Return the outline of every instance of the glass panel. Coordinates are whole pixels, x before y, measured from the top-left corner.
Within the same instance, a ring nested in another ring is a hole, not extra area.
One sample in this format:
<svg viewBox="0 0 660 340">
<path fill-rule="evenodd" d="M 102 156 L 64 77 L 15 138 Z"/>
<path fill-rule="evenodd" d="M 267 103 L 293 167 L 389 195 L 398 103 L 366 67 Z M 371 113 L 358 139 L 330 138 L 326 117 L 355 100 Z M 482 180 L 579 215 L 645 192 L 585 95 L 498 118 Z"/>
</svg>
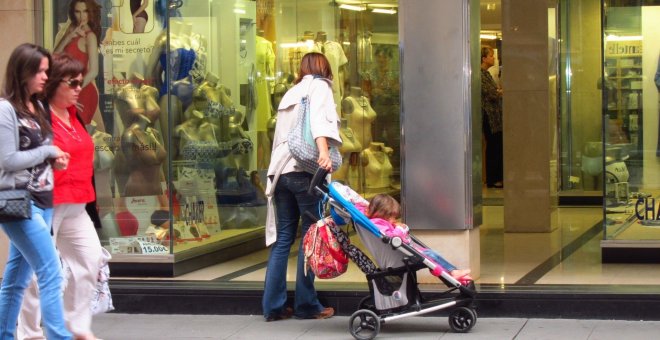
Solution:
<svg viewBox="0 0 660 340">
<path fill-rule="evenodd" d="M 600 40 L 601 25 L 599 0 L 587 1 L 561 1 L 559 20 L 561 37 L 559 41 L 560 57 L 559 90 L 560 126 L 560 190 L 563 195 L 601 195 L 602 189 L 602 127 L 600 118 L 602 103 L 601 95 Z"/>
<path fill-rule="evenodd" d="M 302 56 L 309 51 L 321 52 L 329 59 L 334 75 L 333 92 L 341 122 L 343 167 L 333 175 L 368 196 L 382 192 L 399 195 L 400 144 L 398 24 L 396 0 L 377 1 L 218 0 L 202 1 L 52 0 L 46 4 L 52 11 L 52 29 L 47 29 L 46 46 L 70 52 L 87 65 L 86 80 L 90 81 L 79 97 L 96 144 L 95 175 L 101 240 L 115 255 L 176 254 L 183 258 L 223 250 L 225 246 L 262 237 L 266 214 L 264 189 L 279 101 L 293 84 Z M 79 30 L 87 39 L 77 38 Z"/>
<path fill-rule="evenodd" d="M 660 240 L 660 230 L 652 227 L 660 225 L 660 217 L 657 198 L 660 194 L 660 171 L 658 135 L 658 91 L 660 87 L 658 76 L 660 42 L 657 38 L 657 33 L 660 28 L 660 6 L 622 5 L 620 1 L 605 1 L 604 40 L 604 102 L 608 104 L 605 116 L 605 153 L 606 238 L 614 240 Z"/>
</svg>

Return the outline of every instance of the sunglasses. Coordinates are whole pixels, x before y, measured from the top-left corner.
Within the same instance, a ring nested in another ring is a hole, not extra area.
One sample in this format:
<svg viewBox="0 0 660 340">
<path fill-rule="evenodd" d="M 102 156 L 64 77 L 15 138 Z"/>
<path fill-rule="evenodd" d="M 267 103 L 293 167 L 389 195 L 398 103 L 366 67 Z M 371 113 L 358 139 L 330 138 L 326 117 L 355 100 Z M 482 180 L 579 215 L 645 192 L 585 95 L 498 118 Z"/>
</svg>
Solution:
<svg viewBox="0 0 660 340">
<path fill-rule="evenodd" d="M 67 80 L 63 80 L 61 81 L 67 84 L 69 88 L 74 89 L 79 88 L 77 87 L 82 87 L 83 81 L 78 79 L 71 79 Z"/>
</svg>

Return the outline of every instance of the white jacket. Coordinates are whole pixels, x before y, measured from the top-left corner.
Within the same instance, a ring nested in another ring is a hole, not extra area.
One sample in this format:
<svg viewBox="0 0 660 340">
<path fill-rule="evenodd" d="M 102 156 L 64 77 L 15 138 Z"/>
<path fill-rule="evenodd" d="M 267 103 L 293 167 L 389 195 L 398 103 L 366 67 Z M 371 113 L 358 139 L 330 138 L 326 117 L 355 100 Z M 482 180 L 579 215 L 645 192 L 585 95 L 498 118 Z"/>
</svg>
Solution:
<svg viewBox="0 0 660 340">
<path fill-rule="evenodd" d="M 302 98 L 309 94 L 310 102 L 310 125 L 313 138 L 327 137 L 329 146 L 341 146 L 342 141 L 339 135 L 340 122 L 337 113 L 330 81 L 326 79 L 314 79 L 312 75 L 307 75 L 284 95 L 278 107 L 277 121 L 273 141 L 273 149 L 269 166 L 266 193 L 268 200 L 266 226 L 266 246 L 274 243 L 276 239 L 276 218 L 272 198 L 279 175 L 302 170 L 297 167 L 297 162 L 291 156 L 287 142 L 289 132 L 293 129 L 297 121 Z"/>
</svg>

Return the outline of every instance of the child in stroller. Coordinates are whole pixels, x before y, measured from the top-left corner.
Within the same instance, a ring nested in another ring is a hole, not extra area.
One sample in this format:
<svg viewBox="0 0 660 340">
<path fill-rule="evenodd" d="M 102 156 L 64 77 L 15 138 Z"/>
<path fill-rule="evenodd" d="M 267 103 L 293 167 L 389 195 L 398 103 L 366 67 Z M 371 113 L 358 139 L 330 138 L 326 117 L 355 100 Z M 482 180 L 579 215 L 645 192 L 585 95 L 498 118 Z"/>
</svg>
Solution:
<svg viewBox="0 0 660 340">
<path fill-rule="evenodd" d="M 356 208 L 365 214 L 378 228 L 382 232 L 389 237 L 399 236 L 405 244 L 411 244 L 408 226 L 399 222 L 400 216 L 400 204 L 392 196 L 385 194 L 378 194 L 371 199 L 367 208 L 361 203 L 356 204 Z M 424 255 L 428 259 L 438 265 L 432 272 L 434 276 L 440 276 L 442 271 L 446 271 L 454 278 L 459 281 L 464 282 L 473 280 L 469 275 L 470 269 L 458 269 L 446 260 L 438 253 L 431 249 L 425 248 L 418 244 L 412 243 L 413 247 Z"/>
<path fill-rule="evenodd" d="M 476 291 L 474 283 L 469 277 L 467 271 L 461 271 L 446 263 L 442 265 L 443 259 L 433 252 L 405 228 L 395 223 L 399 215 L 399 204 L 391 196 L 381 195 L 369 202 L 349 187 L 337 182 L 326 184 L 321 183 L 325 175 L 322 171 L 316 173 L 309 189 L 323 196 L 323 201 L 329 205 L 329 216 L 324 219 L 348 256 L 366 275 L 370 294 L 361 300 L 357 311 L 352 314 L 349 321 L 349 330 L 355 339 L 372 339 L 380 332 L 380 324 L 406 317 L 420 315 L 442 310 L 449 310 L 449 325 L 455 332 L 467 332 L 473 327 L 477 319 L 473 301 Z M 423 294 L 419 289 L 416 276 L 417 271 L 425 268 L 430 270 L 450 289 L 436 294 L 436 298 L 428 300 L 428 294 Z M 348 235 L 338 227 L 352 222 L 362 244 L 372 255 L 374 263 L 358 248 L 348 242 Z M 381 211 L 381 203 L 391 203 L 390 209 Z"/>
</svg>

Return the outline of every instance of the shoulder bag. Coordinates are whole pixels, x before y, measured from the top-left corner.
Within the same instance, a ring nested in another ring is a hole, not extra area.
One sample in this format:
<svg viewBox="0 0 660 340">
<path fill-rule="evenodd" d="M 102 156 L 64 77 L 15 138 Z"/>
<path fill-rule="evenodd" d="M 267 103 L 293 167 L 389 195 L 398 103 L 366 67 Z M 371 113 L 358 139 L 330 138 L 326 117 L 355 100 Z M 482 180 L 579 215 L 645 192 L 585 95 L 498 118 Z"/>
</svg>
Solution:
<svg viewBox="0 0 660 340">
<path fill-rule="evenodd" d="M 31 196 L 28 190 L 22 189 L 13 189 L 11 190 L 0 190 L 0 223 L 10 222 L 25 219 L 31 219 Z"/>
<path fill-rule="evenodd" d="M 318 168 L 318 163 L 319 151 L 311 132 L 310 119 L 310 99 L 308 94 L 302 98 L 299 109 L 297 121 L 293 129 L 289 132 L 287 141 L 290 152 L 301 168 L 306 172 L 314 174 Z M 329 150 L 329 155 L 332 162 L 332 172 L 336 171 L 342 165 L 342 157 L 337 147 L 331 146 Z"/>
</svg>

